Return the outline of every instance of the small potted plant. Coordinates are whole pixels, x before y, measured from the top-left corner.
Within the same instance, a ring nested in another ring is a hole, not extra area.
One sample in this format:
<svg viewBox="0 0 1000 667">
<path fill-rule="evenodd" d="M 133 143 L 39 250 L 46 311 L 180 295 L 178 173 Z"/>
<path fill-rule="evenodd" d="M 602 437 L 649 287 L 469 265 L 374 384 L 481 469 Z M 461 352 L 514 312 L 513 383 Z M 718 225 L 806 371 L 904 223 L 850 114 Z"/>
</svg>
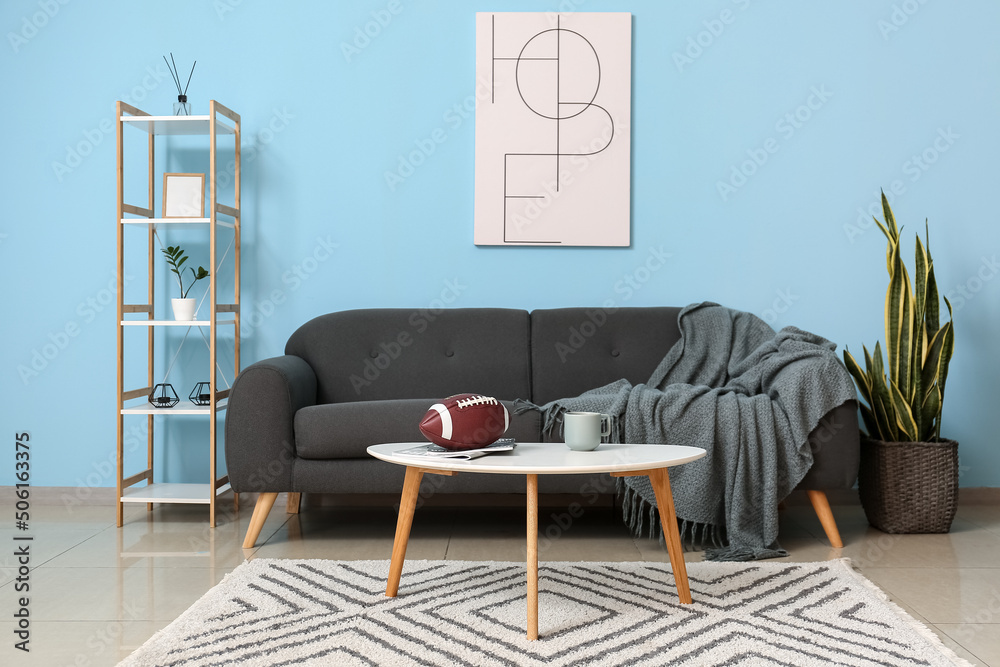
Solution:
<svg viewBox="0 0 1000 667">
<path fill-rule="evenodd" d="M 195 313 L 196 299 L 187 297 L 194 284 L 207 277 L 211 274 L 203 267 L 199 266 L 197 272 L 192 268 L 188 267 L 192 274 L 193 279 L 186 289 L 183 283 L 183 266 L 188 258 L 180 246 L 169 246 L 162 251 L 172 272 L 176 274 L 180 290 L 180 298 L 172 298 L 171 302 L 175 320 L 182 321 L 190 321 L 195 319 Z"/>
<path fill-rule="evenodd" d="M 875 220 L 888 241 L 886 256 L 889 280 L 885 304 L 885 324 L 888 377 L 878 341 L 872 354 L 864 347 L 864 370 L 846 349 L 843 357 L 867 405 L 859 406 L 868 437 L 862 439 L 859 493 L 869 523 L 887 533 L 948 533 L 957 508 L 958 486 L 958 442 L 941 438 L 941 419 L 946 381 L 954 344 L 951 304 L 945 299 L 950 321 L 939 324 L 939 297 L 927 233 L 925 245 L 916 235 L 915 276 L 912 284 L 900 254 L 899 231 L 885 194 L 881 195 L 885 223 Z"/>
</svg>

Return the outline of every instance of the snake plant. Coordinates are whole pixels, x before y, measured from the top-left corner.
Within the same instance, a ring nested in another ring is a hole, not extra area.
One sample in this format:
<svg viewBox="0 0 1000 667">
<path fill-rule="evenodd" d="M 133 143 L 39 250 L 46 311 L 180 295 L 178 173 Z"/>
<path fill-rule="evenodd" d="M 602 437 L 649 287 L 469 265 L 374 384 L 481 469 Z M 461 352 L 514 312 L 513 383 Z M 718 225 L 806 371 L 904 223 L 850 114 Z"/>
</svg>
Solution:
<svg viewBox="0 0 1000 667">
<path fill-rule="evenodd" d="M 860 406 L 863 421 L 870 437 L 889 442 L 935 442 L 940 440 L 940 426 L 946 380 L 954 346 L 951 303 L 944 297 L 950 320 L 939 327 L 939 298 L 929 246 L 929 234 L 925 220 L 925 245 L 916 234 L 915 280 L 912 284 L 900 254 L 899 231 L 889 204 L 883 192 L 882 199 L 884 222 L 874 219 L 888 241 L 886 255 L 889 280 L 885 303 L 885 326 L 888 378 L 885 373 L 881 345 L 877 341 L 872 355 L 864 348 L 865 370 L 845 348 L 844 363 L 852 375 L 866 404 Z"/>
</svg>

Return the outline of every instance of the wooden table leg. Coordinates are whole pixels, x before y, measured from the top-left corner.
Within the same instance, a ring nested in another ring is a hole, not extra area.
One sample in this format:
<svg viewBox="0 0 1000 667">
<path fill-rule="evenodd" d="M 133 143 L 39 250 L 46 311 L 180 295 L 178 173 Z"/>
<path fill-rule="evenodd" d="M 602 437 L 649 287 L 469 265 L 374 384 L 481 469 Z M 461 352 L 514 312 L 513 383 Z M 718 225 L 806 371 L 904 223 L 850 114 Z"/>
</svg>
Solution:
<svg viewBox="0 0 1000 667">
<path fill-rule="evenodd" d="M 654 491 L 670 560 L 679 597 L 681 603 L 690 604 L 692 602 L 686 568 L 667 469 L 663 468 L 649 471 L 649 478 Z"/>
<path fill-rule="evenodd" d="M 538 478 L 537 474 L 527 474 L 527 598 L 526 602 L 527 616 L 527 640 L 537 640 L 538 636 Z"/>
<path fill-rule="evenodd" d="M 386 591 L 386 597 L 396 597 L 406 552 L 413 516 L 418 498 L 419 490 L 424 471 L 420 468 L 407 466 L 401 499 Z"/>
</svg>

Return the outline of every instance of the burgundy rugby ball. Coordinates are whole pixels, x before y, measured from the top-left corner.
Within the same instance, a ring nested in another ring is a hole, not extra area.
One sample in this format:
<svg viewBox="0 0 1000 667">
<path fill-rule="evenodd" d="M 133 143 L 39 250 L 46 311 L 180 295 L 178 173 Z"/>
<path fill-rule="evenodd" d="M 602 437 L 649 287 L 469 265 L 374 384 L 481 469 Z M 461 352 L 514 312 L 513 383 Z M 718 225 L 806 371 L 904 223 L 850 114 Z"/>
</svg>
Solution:
<svg viewBox="0 0 1000 667">
<path fill-rule="evenodd" d="M 506 408 L 494 397 L 467 393 L 452 396 L 432 405 L 419 424 L 420 431 L 432 442 L 447 449 L 460 450 L 480 448 L 493 443 L 507 431 L 511 419 Z"/>
</svg>

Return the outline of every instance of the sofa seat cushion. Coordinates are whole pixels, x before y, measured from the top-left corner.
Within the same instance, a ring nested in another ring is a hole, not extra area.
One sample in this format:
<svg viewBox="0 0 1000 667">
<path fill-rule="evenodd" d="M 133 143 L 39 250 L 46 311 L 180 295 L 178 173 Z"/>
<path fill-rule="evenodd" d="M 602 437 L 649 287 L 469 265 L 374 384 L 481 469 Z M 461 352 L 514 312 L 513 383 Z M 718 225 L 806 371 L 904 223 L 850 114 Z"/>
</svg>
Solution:
<svg viewBox="0 0 1000 667">
<path fill-rule="evenodd" d="M 368 458 L 367 447 L 376 444 L 396 442 L 427 442 L 417 426 L 428 409 L 440 399 L 398 399 L 325 404 L 306 407 L 296 411 L 294 418 L 295 447 L 298 458 L 314 460 L 349 459 Z M 511 415 L 511 423 L 505 437 L 512 437 L 521 442 L 538 442 L 540 438 L 540 413 L 531 411 L 521 415 L 514 415 L 512 401 L 503 401 Z"/>
</svg>

